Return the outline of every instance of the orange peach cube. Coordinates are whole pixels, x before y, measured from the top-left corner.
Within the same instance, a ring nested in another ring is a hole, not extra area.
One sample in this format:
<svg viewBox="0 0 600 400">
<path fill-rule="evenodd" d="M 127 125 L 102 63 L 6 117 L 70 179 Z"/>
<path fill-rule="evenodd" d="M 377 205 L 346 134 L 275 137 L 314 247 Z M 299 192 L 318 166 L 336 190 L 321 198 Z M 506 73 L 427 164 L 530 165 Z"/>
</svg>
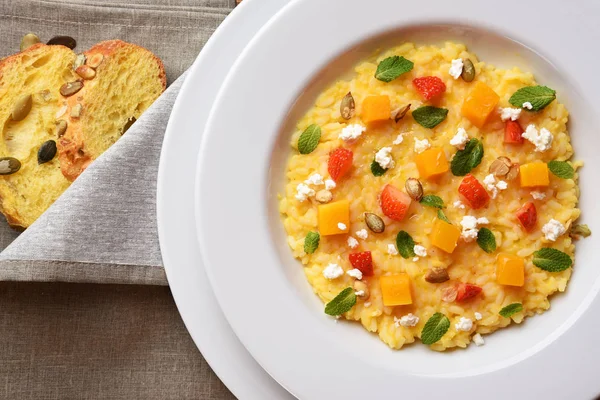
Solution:
<svg viewBox="0 0 600 400">
<path fill-rule="evenodd" d="M 462 115 L 471 121 L 476 126 L 480 128 L 483 127 L 489 116 L 496 108 L 499 101 L 499 96 L 490 87 L 479 81 L 475 83 L 474 87 L 465 100 L 461 109 Z"/>
<path fill-rule="evenodd" d="M 452 253 L 456 247 L 461 234 L 461 230 L 459 228 L 440 219 L 436 219 L 434 223 L 432 231 L 430 235 L 430 239 L 432 244 L 437 247 L 448 253 Z"/>
<path fill-rule="evenodd" d="M 515 255 L 504 253 L 500 253 L 497 258 L 497 262 L 496 279 L 499 284 L 513 286 L 522 287 L 524 284 L 524 261 L 522 258 Z"/>
<path fill-rule="evenodd" d="M 542 162 L 531 162 L 533 163 L 524 164 L 520 166 L 520 183 L 521 187 L 530 187 L 549 186 L 549 170 L 547 164 Z"/>
<path fill-rule="evenodd" d="M 391 105 L 390 98 L 386 95 L 379 95 L 375 96 L 370 96 L 365 98 L 362 104 L 362 108 L 361 119 L 366 123 L 371 123 L 381 121 L 389 120 L 391 116 Z"/>
<path fill-rule="evenodd" d="M 412 304 L 412 300 L 409 275 L 405 273 L 398 273 L 400 274 L 389 275 L 380 277 L 380 281 L 383 303 L 386 306 L 408 305 Z"/>
<path fill-rule="evenodd" d="M 449 165 L 444 150 L 441 148 L 431 148 L 421 153 L 416 155 L 415 160 L 419 173 L 421 178 L 426 179 L 440 175 L 448 171 L 449 169 Z"/>
<path fill-rule="evenodd" d="M 349 232 L 350 217 L 349 216 L 349 200 L 341 200 L 332 203 L 324 204 L 318 206 L 318 223 L 319 231 L 322 236 L 335 235 Z"/>
</svg>

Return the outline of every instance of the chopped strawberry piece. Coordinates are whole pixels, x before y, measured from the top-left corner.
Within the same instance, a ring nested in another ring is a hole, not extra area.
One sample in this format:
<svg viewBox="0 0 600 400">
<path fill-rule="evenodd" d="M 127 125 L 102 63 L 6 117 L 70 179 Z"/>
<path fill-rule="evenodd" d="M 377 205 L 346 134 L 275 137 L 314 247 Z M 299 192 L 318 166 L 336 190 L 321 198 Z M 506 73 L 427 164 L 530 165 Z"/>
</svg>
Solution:
<svg viewBox="0 0 600 400">
<path fill-rule="evenodd" d="M 425 77 L 421 77 L 413 79 L 413 85 L 416 89 L 422 96 L 425 100 L 429 100 L 440 95 L 446 91 L 446 86 L 442 80 L 438 77 L 434 76 L 429 76 Z"/>
<path fill-rule="evenodd" d="M 366 252 L 350 253 L 349 256 L 349 260 L 351 264 L 354 268 L 358 269 L 362 272 L 363 276 L 373 276 L 373 267 L 372 256 L 371 251 L 364 251 Z"/>
<path fill-rule="evenodd" d="M 460 283 L 456 286 L 457 291 L 456 302 L 460 302 L 469 300 L 475 297 L 482 292 L 482 288 L 478 286 L 472 284 L 466 283 Z"/>
<path fill-rule="evenodd" d="M 517 210 L 516 215 L 517 218 L 521 224 L 523 228 L 527 231 L 531 231 L 537 222 L 537 211 L 535 205 L 531 202 L 526 202 L 522 207 Z"/>
<path fill-rule="evenodd" d="M 347 174 L 350 170 L 352 166 L 353 157 L 353 153 L 351 150 L 343 148 L 337 148 L 330 153 L 328 164 L 328 171 L 332 179 L 337 182 L 341 178 Z"/>
<path fill-rule="evenodd" d="M 380 198 L 380 203 L 383 213 L 392 220 L 401 221 L 403 220 L 411 203 L 411 198 L 406 193 L 387 183 L 382 192 Z"/>
<path fill-rule="evenodd" d="M 521 126 L 518 121 L 507 120 L 505 124 L 505 130 L 504 143 L 517 144 L 522 144 L 524 140 L 522 136 L 524 132 L 523 128 Z"/>
<path fill-rule="evenodd" d="M 489 195 L 481 183 L 471 174 L 467 174 L 464 178 L 459 187 L 458 192 L 462 195 L 469 206 L 473 209 L 478 209 L 484 207 L 488 204 L 490 197 Z"/>
</svg>

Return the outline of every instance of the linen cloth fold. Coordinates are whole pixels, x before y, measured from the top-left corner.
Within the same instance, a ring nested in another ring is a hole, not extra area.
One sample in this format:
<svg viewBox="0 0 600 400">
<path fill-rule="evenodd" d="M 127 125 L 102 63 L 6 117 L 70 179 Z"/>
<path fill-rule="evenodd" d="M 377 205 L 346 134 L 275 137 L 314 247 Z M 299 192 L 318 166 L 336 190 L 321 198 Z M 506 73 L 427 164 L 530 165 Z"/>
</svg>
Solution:
<svg viewBox="0 0 600 400">
<path fill-rule="evenodd" d="M 92 164 L 50 208 L 36 222 L 20 235 L 1 220 L 0 232 L 0 280 L 84 282 L 167 285 L 160 253 L 156 222 L 156 183 L 161 146 L 170 112 L 185 76 L 180 76 L 166 91 L 117 142 Z M 21 36 L 32 31 L 45 41 L 56 35 L 70 35 L 78 41 L 77 51 L 83 51 L 99 41 L 117 38 L 143 46 L 156 53 L 164 62 L 169 83 L 179 76 L 192 62 L 206 40 L 235 5 L 235 0 L 170 0 L 165 4 L 160 0 L 129 0 L 125 3 L 112 0 L 100 2 L 91 0 L 67 1 L 0 0 L 0 56 L 17 52 Z"/>
</svg>

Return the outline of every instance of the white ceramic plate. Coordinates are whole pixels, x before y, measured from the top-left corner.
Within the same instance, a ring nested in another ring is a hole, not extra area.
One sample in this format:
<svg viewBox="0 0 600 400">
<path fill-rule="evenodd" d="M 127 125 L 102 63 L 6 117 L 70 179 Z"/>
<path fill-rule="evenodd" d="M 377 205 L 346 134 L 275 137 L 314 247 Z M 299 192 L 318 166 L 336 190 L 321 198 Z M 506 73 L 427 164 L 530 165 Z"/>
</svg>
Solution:
<svg viewBox="0 0 600 400">
<path fill-rule="evenodd" d="M 274 17 L 256 36 L 237 61 L 222 88 L 209 120 L 199 159 L 196 195 L 197 229 L 209 278 L 223 311 L 239 338 L 258 362 L 289 391 L 302 399 L 347 398 L 377 398 L 399 394 L 421 398 L 480 396 L 488 398 L 592 398 L 600 389 L 595 366 L 600 358 L 600 348 L 594 344 L 600 333 L 600 324 L 594 314 L 600 312 L 600 299 L 596 297 L 600 283 L 593 248 L 598 246 L 596 235 L 578 244 L 576 268 L 566 295 L 553 296 L 551 312 L 529 319 L 523 325 L 488 336 L 484 347 L 437 354 L 419 343 L 397 352 L 390 350 L 373 335 L 369 335 L 358 324 L 332 323 L 306 281 L 300 264 L 291 258 L 277 209 L 277 193 L 282 187 L 290 133 L 295 120 L 325 86 L 373 49 L 408 40 L 431 43 L 450 38 L 464 42 L 483 59 L 502 67 L 520 65 L 533 72 L 539 81 L 553 87 L 571 112 L 570 128 L 577 157 L 587 163 L 581 175 L 583 220 L 594 229 L 600 229 L 600 211 L 593 206 L 600 193 L 594 173 L 600 166 L 594 109 L 600 102 L 600 89 L 594 47 L 600 37 L 600 29 L 595 16 L 600 15 L 600 3 L 593 0 L 577 2 L 577 8 L 566 2 L 508 0 L 492 4 L 478 0 L 430 0 L 424 4 L 393 0 L 295 0 Z"/>
<path fill-rule="evenodd" d="M 184 322 L 195 343 L 207 361 L 229 389 L 240 399 L 289 399 L 294 398 L 266 374 L 245 349 L 231 330 L 217 303 L 204 271 L 196 235 L 194 219 L 190 217 L 194 211 L 193 191 L 196 161 L 205 122 L 218 90 L 230 67 L 244 47 L 263 24 L 289 0 L 245 0 L 243 4 L 234 10 L 212 36 L 191 68 L 175 104 L 164 139 L 158 175 L 157 210 L 159 236 L 164 265 L 172 292 Z"/>
</svg>

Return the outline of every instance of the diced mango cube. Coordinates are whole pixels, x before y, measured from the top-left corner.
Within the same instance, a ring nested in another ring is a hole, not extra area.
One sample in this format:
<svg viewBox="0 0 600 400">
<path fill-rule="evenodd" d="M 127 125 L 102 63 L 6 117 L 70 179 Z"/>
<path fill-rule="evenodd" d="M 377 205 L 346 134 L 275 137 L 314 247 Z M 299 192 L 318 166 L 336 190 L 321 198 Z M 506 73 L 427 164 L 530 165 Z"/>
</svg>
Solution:
<svg viewBox="0 0 600 400">
<path fill-rule="evenodd" d="M 368 123 L 389 120 L 391 116 L 391 105 L 390 98 L 386 95 L 378 95 L 376 96 L 371 96 L 367 97 L 363 100 L 362 107 L 361 118 L 363 122 Z"/>
<path fill-rule="evenodd" d="M 448 253 L 452 253 L 457 246 L 458 240 L 461 234 L 461 230 L 459 228 L 440 219 L 436 219 L 434 223 L 430 238 L 432 244 Z"/>
<path fill-rule="evenodd" d="M 410 281 L 409 274 L 403 273 L 393 275 L 381 276 L 380 279 L 381 290 L 384 306 L 390 306 L 405 305 L 412 304 Z"/>
<path fill-rule="evenodd" d="M 533 163 L 524 164 L 520 166 L 520 183 L 521 187 L 528 187 L 549 186 L 549 170 L 547 164 L 542 162 L 531 162 Z"/>
<path fill-rule="evenodd" d="M 350 217 L 349 216 L 349 200 L 341 200 L 332 203 L 324 204 L 318 206 L 318 223 L 319 231 L 322 236 L 335 235 L 349 232 Z"/>
<path fill-rule="evenodd" d="M 449 165 L 444 150 L 441 148 L 431 148 L 415 156 L 415 161 L 421 178 L 426 179 L 440 175 L 448 171 L 449 169 Z"/>
<path fill-rule="evenodd" d="M 500 253 L 497 258 L 497 262 L 496 279 L 499 284 L 513 286 L 522 287 L 524 284 L 524 261 L 522 258 L 515 255 L 504 253 Z"/>
<path fill-rule="evenodd" d="M 462 115 L 469 119 L 476 127 L 482 128 L 489 116 L 496 108 L 499 101 L 499 96 L 490 87 L 479 81 L 475 83 L 474 87 L 465 100 L 461 109 Z"/>
</svg>

